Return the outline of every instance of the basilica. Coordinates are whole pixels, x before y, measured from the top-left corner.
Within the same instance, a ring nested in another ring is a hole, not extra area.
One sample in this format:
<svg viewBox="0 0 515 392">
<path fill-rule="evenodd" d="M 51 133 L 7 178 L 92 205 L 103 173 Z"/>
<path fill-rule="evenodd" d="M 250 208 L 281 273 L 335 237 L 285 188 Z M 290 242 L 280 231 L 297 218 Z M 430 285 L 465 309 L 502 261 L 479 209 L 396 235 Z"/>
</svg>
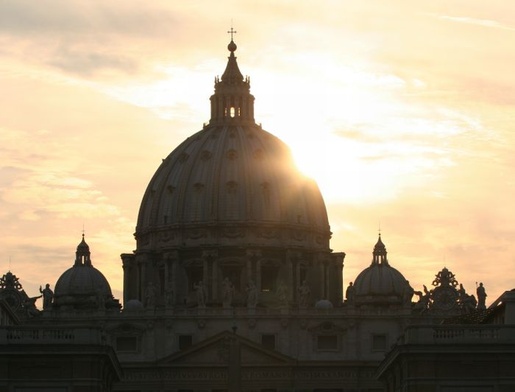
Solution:
<svg viewBox="0 0 515 392">
<path fill-rule="evenodd" d="M 442 265 L 420 290 L 413 289 L 400 271 L 390 264 L 384 237 L 371 237 L 370 264 L 345 288 L 342 282 L 345 253 L 330 249 L 331 232 L 324 199 L 316 183 L 297 171 L 287 145 L 256 123 L 249 78 L 241 74 L 235 54 L 237 46 L 231 38 L 227 65 L 222 75 L 216 78 L 209 122 L 174 149 L 158 167 L 142 197 L 135 233 L 136 250 L 120 254 L 123 271 L 123 298 L 115 298 L 103 273 L 95 268 L 94 251 L 83 234 L 68 269 L 38 293 L 25 293 L 22 278 L 7 270 L 0 281 L 0 392 L 165 392 L 401 392 L 506 392 L 515 390 L 515 291 L 506 291 L 500 298 L 487 305 L 485 289 L 481 283 L 475 293 L 466 293 L 455 274 Z M 42 309 L 35 307 L 37 296 L 42 295 Z"/>
</svg>

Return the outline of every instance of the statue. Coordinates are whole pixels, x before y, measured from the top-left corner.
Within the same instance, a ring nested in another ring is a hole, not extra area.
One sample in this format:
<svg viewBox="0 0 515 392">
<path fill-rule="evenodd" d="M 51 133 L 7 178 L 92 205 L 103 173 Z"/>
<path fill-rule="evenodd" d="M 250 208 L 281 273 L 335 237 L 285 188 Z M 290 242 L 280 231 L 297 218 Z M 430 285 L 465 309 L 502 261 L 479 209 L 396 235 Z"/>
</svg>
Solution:
<svg viewBox="0 0 515 392">
<path fill-rule="evenodd" d="M 346 301 L 349 303 L 354 303 L 355 289 L 353 285 L 353 282 L 350 282 L 349 285 L 346 290 Z"/>
<path fill-rule="evenodd" d="M 463 284 L 459 284 L 458 295 L 459 300 L 462 302 L 463 302 L 467 295 L 465 290 Z"/>
<path fill-rule="evenodd" d="M 414 290 L 410 285 L 409 281 L 406 280 L 406 285 L 403 291 L 402 296 L 402 300 L 403 304 L 410 305 L 411 305 L 413 294 L 414 296 Z"/>
<path fill-rule="evenodd" d="M 247 307 L 250 308 L 255 308 L 258 302 L 258 291 L 253 281 L 250 281 L 246 288 L 247 294 Z"/>
<path fill-rule="evenodd" d="M 154 286 L 152 282 L 148 282 L 147 289 L 146 287 L 145 294 L 145 307 L 150 308 L 151 308 L 155 307 L 156 293 L 155 287 Z"/>
<path fill-rule="evenodd" d="M 35 304 L 36 300 L 42 297 L 42 295 L 40 296 L 27 298 L 23 301 L 22 306 L 26 312 L 28 317 L 31 318 L 35 317 L 40 315 L 41 311 L 37 309 Z"/>
<path fill-rule="evenodd" d="M 464 290 L 463 284 L 459 284 L 458 294 L 458 298 L 461 309 L 464 313 L 469 313 L 475 309 L 477 303 L 476 298 L 472 295 L 467 294 L 465 288 Z"/>
<path fill-rule="evenodd" d="M 486 309 L 486 298 L 487 296 L 483 283 L 479 283 L 479 285 L 476 290 L 478 303 L 477 304 L 477 308 L 478 310 L 482 310 Z"/>
<path fill-rule="evenodd" d="M 299 303 L 301 307 L 307 307 L 309 304 L 311 293 L 310 287 L 307 284 L 306 280 L 304 280 L 302 284 L 298 289 L 299 295 Z"/>
<path fill-rule="evenodd" d="M 227 276 L 225 277 L 222 283 L 222 299 L 223 307 L 230 307 L 232 304 L 234 292 L 234 286 Z"/>
<path fill-rule="evenodd" d="M 476 309 L 477 301 L 474 295 L 470 295 L 466 294 L 466 295 L 461 301 L 462 309 L 465 313 L 469 313 L 475 310 Z"/>
<path fill-rule="evenodd" d="M 286 285 L 281 281 L 280 281 L 277 288 L 276 292 L 276 296 L 279 304 L 281 306 L 287 306 L 288 304 L 288 289 Z"/>
<path fill-rule="evenodd" d="M 43 310 L 50 310 L 52 305 L 52 302 L 54 294 L 52 290 L 50 289 L 50 285 L 47 283 L 44 290 L 41 286 L 40 286 L 39 290 L 42 295 L 43 301 Z"/>
<path fill-rule="evenodd" d="M 194 286 L 195 291 L 196 289 L 197 305 L 199 307 L 205 307 L 205 288 L 203 284 L 203 281 L 199 281 L 197 285 L 196 283 Z"/>
<path fill-rule="evenodd" d="M 424 294 L 420 291 L 415 291 L 414 294 L 418 295 L 419 299 L 417 303 L 415 304 L 414 308 L 415 310 L 419 310 L 422 315 L 424 313 L 428 310 L 430 302 L 431 293 L 432 292 L 427 289 L 426 285 L 423 285 L 424 290 Z"/>
</svg>

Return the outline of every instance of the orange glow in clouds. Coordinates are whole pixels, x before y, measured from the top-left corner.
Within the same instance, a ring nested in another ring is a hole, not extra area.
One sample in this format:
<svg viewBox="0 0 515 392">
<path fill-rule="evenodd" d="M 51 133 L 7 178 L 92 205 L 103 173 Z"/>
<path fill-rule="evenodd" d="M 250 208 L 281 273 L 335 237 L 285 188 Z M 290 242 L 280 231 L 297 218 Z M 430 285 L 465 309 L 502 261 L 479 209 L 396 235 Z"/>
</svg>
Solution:
<svg viewBox="0 0 515 392">
<path fill-rule="evenodd" d="M 330 247 L 345 254 L 344 285 L 370 264 L 380 222 L 391 264 L 418 290 L 446 265 L 470 294 L 475 292 L 475 282 L 483 281 L 490 301 L 515 286 L 515 211 L 511 206 L 515 197 L 513 120 L 515 111 L 515 5 L 510 1 L 497 1 L 494 6 L 478 0 L 467 1 L 467 6 L 440 1 L 427 3 L 397 0 L 386 3 L 350 2 L 272 2 L 238 2 L 221 0 L 214 9 L 201 2 L 110 3 L 93 8 L 78 0 L 50 6 L 36 2 L 24 7 L 5 2 L 0 3 L 0 87 L 0 263 L 18 276 L 29 295 L 37 295 L 40 284 L 54 284 L 61 273 L 71 266 L 84 224 L 94 266 L 102 271 L 111 283 L 115 296 L 121 298 L 122 272 L 119 255 L 135 249 L 133 235 L 141 196 L 159 164 L 181 141 L 199 130 L 209 118 L 209 102 L 215 76 L 223 74 L 227 56 L 227 9 L 235 21 L 238 64 L 243 74 L 250 75 L 256 121 L 289 145 L 300 169 L 318 182 L 326 202 L 333 236 Z"/>
</svg>

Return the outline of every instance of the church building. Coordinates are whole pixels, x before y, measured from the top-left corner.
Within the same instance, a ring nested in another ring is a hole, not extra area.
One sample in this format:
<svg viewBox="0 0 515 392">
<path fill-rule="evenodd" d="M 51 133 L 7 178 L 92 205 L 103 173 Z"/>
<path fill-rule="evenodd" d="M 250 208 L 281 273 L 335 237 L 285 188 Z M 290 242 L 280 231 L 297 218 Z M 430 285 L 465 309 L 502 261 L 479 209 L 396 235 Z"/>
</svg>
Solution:
<svg viewBox="0 0 515 392">
<path fill-rule="evenodd" d="M 22 289 L 23 278 L 8 272 L 0 279 L 0 392 L 331 392 L 506 392 L 515 390 L 515 376 L 511 375 L 515 362 L 515 294 L 509 291 L 487 308 L 482 285 L 476 297 L 465 292 L 453 272 L 443 267 L 420 292 L 413 289 L 402 273 L 391 265 L 383 237 L 371 238 L 371 262 L 346 289 L 342 283 L 345 253 L 330 249 L 331 232 L 324 199 L 316 183 L 298 172 L 287 145 L 256 123 L 249 78 L 241 74 L 235 54 L 237 47 L 231 38 L 227 65 L 222 75 L 216 78 L 209 122 L 174 149 L 160 164 L 143 195 L 135 230 L 136 249 L 122 254 L 123 299 L 114 298 L 109 282 L 95 266 L 95 258 L 83 234 L 74 259 L 54 284 L 42 289 L 43 309 L 36 309 L 35 300 Z"/>
</svg>

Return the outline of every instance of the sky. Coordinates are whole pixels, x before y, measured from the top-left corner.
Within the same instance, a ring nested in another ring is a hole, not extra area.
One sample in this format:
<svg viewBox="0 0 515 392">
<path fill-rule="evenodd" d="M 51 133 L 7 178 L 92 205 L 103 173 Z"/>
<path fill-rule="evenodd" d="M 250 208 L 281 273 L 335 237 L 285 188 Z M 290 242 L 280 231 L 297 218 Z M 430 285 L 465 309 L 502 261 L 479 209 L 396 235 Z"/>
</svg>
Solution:
<svg viewBox="0 0 515 392">
<path fill-rule="evenodd" d="M 39 286 L 50 282 L 52 288 L 60 275 L 73 265 L 76 247 L 84 230 L 94 264 L 109 280 L 115 297 L 122 299 L 122 272 L 120 254 L 135 250 L 134 232 L 138 210 L 145 188 L 160 163 L 183 139 L 200 130 L 208 120 L 215 75 L 222 75 L 227 59 L 228 30 L 234 26 L 239 69 L 250 78 L 257 122 L 289 145 L 300 168 L 317 181 L 326 202 L 332 233 L 331 249 L 345 253 L 344 286 L 370 265 L 379 230 L 386 245 L 390 264 L 401 272 L 416 290 L 429 286 L 440 269 L 447 267 L 472 295 L 478 282 L 483 282 L 487 292 L 487 305 L 515 286 L 515 82 L 515 3 L 511 0 L 454 0 L 416 1 L 409 0 L 233 1 L 183 1 L 1 0 L 0 5 L 0 274 L 12 270 L 30 296 L 37 296 Z"/>
</svg>

